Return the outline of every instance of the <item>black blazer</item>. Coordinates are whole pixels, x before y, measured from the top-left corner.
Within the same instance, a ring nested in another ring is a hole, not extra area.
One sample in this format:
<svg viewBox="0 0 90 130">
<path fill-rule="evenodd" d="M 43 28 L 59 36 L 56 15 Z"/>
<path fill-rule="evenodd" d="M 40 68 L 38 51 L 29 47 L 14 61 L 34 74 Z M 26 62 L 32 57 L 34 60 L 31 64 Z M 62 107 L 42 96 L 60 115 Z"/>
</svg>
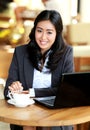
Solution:
<svg viewBox="0 0 90 130">
<path fill-rule="evenodd" d="M 27 89 L 32 88 L 33 79 L 34 69 L 31 62 L 30 63 L 29 57 L 27 52 L 27 48 L 28 44 L 25 45 L 19 46 L 18 45 L 15 49 L 12 60 L 9 71 L 8 78 L 7 77 L 6 85 L 4 91 L 4 95 L 7 100 L 7 98 L 8 86 L 11 85 L 12 82 L 16 81 L 20 81 L 22 84 L 24 88 L 24 90 L 29 90 Z M 71 46 L 67 45 L 67 46 L 60 61 L 59 62 L 58 67 L 57 65 L 56 71 L 55 69 L 52 73 L 52 77 L 51 86 L 50 88 L 35 88 L 35 96 L 47 96 L 54 95 L 56 94 L 57 86 L 59 86 L 61 81 L 60 82 L 62 74 L 63 73 L 73 72 L 74 70 L 73 50 Z"/>
</svg>

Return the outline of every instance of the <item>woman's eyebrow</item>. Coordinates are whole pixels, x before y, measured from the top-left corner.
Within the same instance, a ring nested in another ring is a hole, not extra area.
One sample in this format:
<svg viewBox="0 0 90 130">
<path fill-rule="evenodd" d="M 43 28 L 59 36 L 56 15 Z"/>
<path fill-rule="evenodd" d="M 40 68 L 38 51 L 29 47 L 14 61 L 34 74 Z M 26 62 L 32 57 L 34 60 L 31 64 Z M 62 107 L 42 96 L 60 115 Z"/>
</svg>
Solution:
<svg viewBox="0 0 90 130">
<path fill-rule="evenodd" d="M 44 28 L 38 27 L 35 28 L 39 29 L 43 29 Z"/>
<path fill-rule="evenodd" d="M 42 29 L 43 31 L 43 28 L 41 27 L 35 27 L 38 29 Z M 53 29 L 45 29 L 48 31 L 53 31 Z"/>
</svg>

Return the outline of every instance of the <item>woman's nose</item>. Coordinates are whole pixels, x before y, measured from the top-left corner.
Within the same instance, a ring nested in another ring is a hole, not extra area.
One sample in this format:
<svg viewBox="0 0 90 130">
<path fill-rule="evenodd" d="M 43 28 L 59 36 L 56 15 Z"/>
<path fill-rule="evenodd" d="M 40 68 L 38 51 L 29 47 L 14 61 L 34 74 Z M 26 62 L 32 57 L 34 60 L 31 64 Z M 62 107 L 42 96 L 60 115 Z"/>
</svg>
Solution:
<svg viewBox="0 0 90 130">
<path fill-rule="evenodd" d="M 46 37 L 46 33 L 44 31 L 42 34 L 42 39 L 45 39 Z"/>
</svg>

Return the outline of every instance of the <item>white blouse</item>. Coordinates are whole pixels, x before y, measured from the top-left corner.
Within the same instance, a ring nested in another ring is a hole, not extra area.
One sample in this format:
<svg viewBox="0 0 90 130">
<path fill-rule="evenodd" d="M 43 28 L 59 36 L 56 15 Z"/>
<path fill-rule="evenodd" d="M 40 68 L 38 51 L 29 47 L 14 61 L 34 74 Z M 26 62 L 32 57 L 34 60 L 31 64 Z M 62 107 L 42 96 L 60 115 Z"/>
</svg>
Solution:
<svg viewBox="0 0 90 130">
<path fill-rule="evenodd" d="M 34 73 L 33 84 L 33 88 L 44 88 L 51 87 L 51 73 L 49 72 L 48 74 L 49 69 L 47 67 L 46 69 L 47 60 L 48 62 L 48 57 L 47 57 L 44 64 L 42 71 L 43 72 L 37 71 L 39 70 L 34 69 Z"/>
</svg>

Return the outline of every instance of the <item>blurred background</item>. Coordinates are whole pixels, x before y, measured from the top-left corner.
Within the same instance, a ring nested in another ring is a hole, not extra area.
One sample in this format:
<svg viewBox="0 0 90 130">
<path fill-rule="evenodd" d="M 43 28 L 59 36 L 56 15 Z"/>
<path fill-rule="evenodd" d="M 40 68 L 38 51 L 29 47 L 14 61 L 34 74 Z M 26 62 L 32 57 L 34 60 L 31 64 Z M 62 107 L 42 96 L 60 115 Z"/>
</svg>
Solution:
<svg viewBox="0 0 90 130">
<path fill-rule="evenodd" d="M 57 10 L 61 14 L 64 26 L 63 33 L 64 40 L 73 47 L 73 52 L 75 67 L 75 71 L 77 72 L 90 71 L 90 11 L 89 13 L 90 0 L 0 0 L 0 98 L 3 99 L 3 91 L 5 84 L 6 79 L 8 75 L 8 71 L 12 58 L 14 50 L 15 47 L 19 45 L 26 44 L 27 44 L 29 39 L 28 36 L 33 26 L 33 24 L 34 20 L 39 13 L 43 10 L 48 9 L 53 9 Z M 0 130 L 9 130 L 9 125 L 1 122 L 0 125 Z"/>
<path fill-rule="evenodd" d="M 41 11 L 45 9 L 54 9 L 60 12 L 60 13 L 62 17 L 64 26 L 63 35 L 68 44 L 75 45 L 84 44 L 82 45 L 89 44 L 90 44 L 89 33 L 88 31 L 90 30 L 90 16 L 89 9 L 90 1 L 88 0 L 87 1 L 83 0 L 2 0 L 4 1 L 0 1 L 0 45 L 10 45 L 13 47 L 14 47 L 19 44 L 25 44 L 27 43 L 28 35 L 33 25 L 33 22 L 35 18 L 38 14 Z"/>
</svg>

